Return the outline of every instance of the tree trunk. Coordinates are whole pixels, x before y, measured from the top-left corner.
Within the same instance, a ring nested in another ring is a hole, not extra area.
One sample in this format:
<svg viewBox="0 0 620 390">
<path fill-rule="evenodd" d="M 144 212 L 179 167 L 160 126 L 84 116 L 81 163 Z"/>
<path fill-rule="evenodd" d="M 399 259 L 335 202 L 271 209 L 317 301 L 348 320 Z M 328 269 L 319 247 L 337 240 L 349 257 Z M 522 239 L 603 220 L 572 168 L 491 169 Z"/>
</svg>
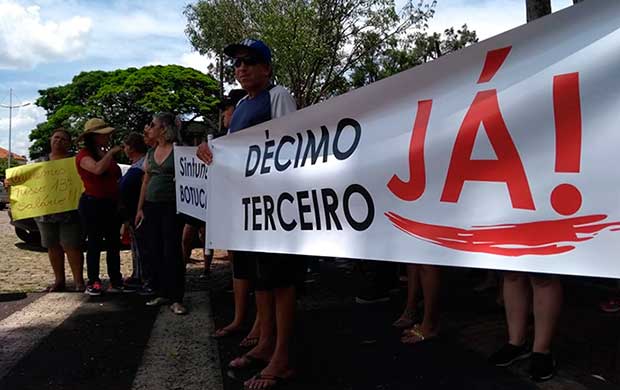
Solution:
<svg viewBox="0 0 620 390">
<path fill-rule="evenodd" d="M 526 9 L 527 21 L 528 23 L 538 18 L 542 17 L 551 13 L 551 0 L 526 0 Z"/>
</svg>

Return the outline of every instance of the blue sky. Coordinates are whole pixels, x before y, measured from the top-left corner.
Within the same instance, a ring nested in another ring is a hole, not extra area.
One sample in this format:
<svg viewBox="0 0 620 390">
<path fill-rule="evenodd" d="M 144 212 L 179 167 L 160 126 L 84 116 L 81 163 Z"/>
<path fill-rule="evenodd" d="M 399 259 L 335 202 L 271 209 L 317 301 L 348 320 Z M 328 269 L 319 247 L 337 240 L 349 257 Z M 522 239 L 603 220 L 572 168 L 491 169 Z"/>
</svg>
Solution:
<svg viewBox="0 0 620 390">
<path fill-rule="evenodd" d="M 192 67 L 205 72 L 210 61 L 193 51 L 184 33 L 185 21 L 182 11 L 189 1 L 159 0 L 0 0 L 0 70 L 0 104 L 8 104 L 9 88 L 13 88 L 15 94 L 14 103 L 31 102 L 38 98 L 37 90 L 67 83 L 79 72 L 98 69 L 107 70 L 155 64 L 176 64 Z M 435 17 L 430 24 L 430 29 L 437 32 L 451 26 L 460 26 L 466 22 L 483 40 L 524 23 L 525 19 L 525 0 L 438 0 Z M 12 148 L 15 153 L 26 154 L 29 145 L 28 134 L 35 125 L 45 119 L 45 113 L 34 105 L 14 111 Z M 8 110 L 0 108 L 0 147 L 8 147 Z M 573 0 L 552 0 L 553 12 L 571 5 Z M 396 4 L 402 4 L 404 0 L 396 0 Z"/>
</svg>

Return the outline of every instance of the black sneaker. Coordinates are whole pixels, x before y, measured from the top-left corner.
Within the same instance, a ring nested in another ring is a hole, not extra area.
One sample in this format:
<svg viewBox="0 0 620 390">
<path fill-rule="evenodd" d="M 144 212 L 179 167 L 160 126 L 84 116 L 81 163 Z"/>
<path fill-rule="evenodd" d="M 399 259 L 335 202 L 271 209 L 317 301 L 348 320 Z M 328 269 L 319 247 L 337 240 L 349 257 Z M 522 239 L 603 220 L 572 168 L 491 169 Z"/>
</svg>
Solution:
<svg viewBox="0 0 620 390">
<path fill-rule="evenodd" d="M 539 353 L 535 352 L 531 354 L 530 377 L 533 381 L 540 382 L 545 381 L 550 379 L 554 376 L 555 372 L 555 362 L 551 353 Z"/>
<path fill-rule="evenodd" d="M 102 286 L 100 281 L 96 281 L 91 284 L 88 284 L 86 288 L 85 293 L 91 296 L 100 296 L 102 293 Z"/>
<path fill-rule="evenodd" d="M 123 280 L 123 284 L 125 287 L 129 287 L 134 289 L 135 290 L 141 288 L 142 284 L 142 283 L 139 278 L 128 277 Z"/>
<path fill-rule="evenodd" d="M 156 293 L 154 289 L 147 285 L 145 285 L 138 290 L 138 295 L 143 296 L 152 296 Z"/>
<path fill-rule="evenodd" d="M 489 362 L 494 365 L 498 367 L 506 367 L 512 364 L 516 361 L 528 358 L 532 354 L 530 350 L 527 345 L 517 346 L 507 343 L 500 349 L 489 357 Z"/>
<path fill-rule="evenodd" d="M 391 299 L 388 295 L 363 295 L 361 294 L 355 297 L 355 302 L 358 304 L 371 304 L 387 302 Z"/>
<path fill-rule="evenodd" d="M 112 293 L 132 293 L 136 291 L 136 289 L 128 286 L 121 282 L 116 282 L 118 283 L 110 283 L 108 287 L 107 292 Z"/>
</svg>

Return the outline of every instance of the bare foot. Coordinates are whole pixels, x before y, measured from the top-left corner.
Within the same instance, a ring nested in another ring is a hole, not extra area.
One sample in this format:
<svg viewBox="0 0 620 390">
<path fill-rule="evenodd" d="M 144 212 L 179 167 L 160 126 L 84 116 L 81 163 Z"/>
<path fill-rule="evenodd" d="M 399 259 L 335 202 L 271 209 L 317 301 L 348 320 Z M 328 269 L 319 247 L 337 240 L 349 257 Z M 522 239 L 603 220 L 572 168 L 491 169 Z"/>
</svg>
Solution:
<svg viewBox="0 0 620 390">
<path fill-rule="evenodd" d="M 220 329 L 219 329 L 215 332 L 213 337 L 217 338 L 221 338 L 231 336 L 240 333 L 242 330 L 242 326 L 234 323 L 232 323 Z"/>
</svg>

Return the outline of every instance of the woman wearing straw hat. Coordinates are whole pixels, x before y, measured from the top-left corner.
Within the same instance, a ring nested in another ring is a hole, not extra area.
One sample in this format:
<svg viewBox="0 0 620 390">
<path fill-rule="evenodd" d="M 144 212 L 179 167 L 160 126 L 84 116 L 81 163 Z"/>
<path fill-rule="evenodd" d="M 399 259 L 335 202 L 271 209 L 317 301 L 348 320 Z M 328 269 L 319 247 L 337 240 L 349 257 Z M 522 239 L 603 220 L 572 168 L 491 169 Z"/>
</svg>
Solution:
<svg viewBox="0 0 620 390">
<path fill-rule="evenodd" d="M 154 116 L 146 132 L 148 137 L 157 140 L 157 146 L 148 151 L 144 166 L 144 174 L 135 222 L 136 229 L 145 229 L 144 233 L 147 240 L 146 258 L 153 266 L 155 283 L 158 296 L 146 304 L 150 306 L 156 306 L 170 303 L 172 312 L 178 315 L 186 314 L 187 310 L 183 304 L 185 277 L 185 268 L 181 243 L 184 220 L 176 211 L 174 155 L 173 143 L 178 140 L 178 129 L 175 116 L 170 113 L 159 113 Z"/>
<path fill-rule="evenodd" d="M 110 137 L 115 129 L 107 125 L 102 119 L 94 118 L 86 122 L 83 133 L 79 138 L 83 140 L 84 146 L 76 157 L 77 170 L 82 179 L 85 190 L 80 200 L 79 209 L 88 238 L 86 259 L 88 279 L 86 293 L 92 296 L 102 295 L 102 283 L 99 275 L 102 246 L 104 239 L 107 247 L 107 254 L 106 258 L 108 273 L 110 279 L 109 292 L 125 291 L 120 270 L 120 221 L 118 213 L 118 204 L 119 194 L 118 181 L 121 176 L 120 168 L 114 159 L 114 155 L 121 150 L 120 146 L 109 147 Z"/>
</svg>

